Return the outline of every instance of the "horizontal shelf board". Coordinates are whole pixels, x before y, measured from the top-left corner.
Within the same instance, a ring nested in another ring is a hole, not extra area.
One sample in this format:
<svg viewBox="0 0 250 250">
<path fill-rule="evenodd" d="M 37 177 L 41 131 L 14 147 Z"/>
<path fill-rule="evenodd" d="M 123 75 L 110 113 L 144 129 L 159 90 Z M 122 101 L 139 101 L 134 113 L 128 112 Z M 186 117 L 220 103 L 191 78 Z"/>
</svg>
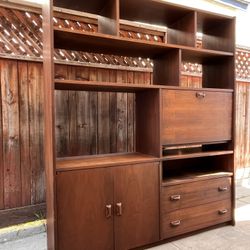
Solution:
<svg viewBox="0 0 250 250">
<path fill-rule="evenodd" d="M 59 80 L 55 79 L 55 88 L 59 90 L 79 90 L 100 91 L 108 91 L 113 92 L 111 91 L 120 92 L 133 92 L 140 91 L 148 89 L 159 89 L 159 86 L 155 85 L 132 84 L 130 84 L 106 82 L 90 81 L 72 80 Z"/>
<path fill-rule="evenodd" d="M 233 173 L 231 172 L 213 171 L 209 172 L 200 172 L 187 174 L 174 177 L 166 178 L 164 178 L 162 182 L 162 186 L 168 186 L 181 184 L 185 183 L 198 181 L 211 179 L 225 177 L 229 177 L 233 176 Z"/>
<path fill-rule="evenodd" d="M 134 92 L 146 90 L 151 89 L 159 89 L 178 90 L 195 91 L 199 91 L 224 92 L 233 92 L 233 89 L 229 89 L 209 88 L 191 88 L 174 86 L 158 85 L 150 85 L 126 83 L 106 82 L 93 81 L 71 80 L 60 79 L 56 79 L 54 80 L 55 84 L 55 89 L 60 90 L 77 90 L 84 91 L 82 90 L 91 91 L 106 91 L 113 92 L 111 91 L 118 92 Z"/>
<path fill-rule="evenodd" d="M 74 157 L 58 158 L 56 162 L 56 171 L 68 171 L 84 169 L 89 169 L 105 167 L 114 166 L 119 166 L 123 165 L 141 163 L 159 161 L 159 158 L 158 158 L 148 155 L 137 153 L 126 153 L 122 154 L 114 154 L 90 156 Z"/>
<path fill-rule="evenodd" d="M 228 52 L 224 52 L 205 49 L 195 48 L 191 47 L 168 44 L 156 42 L 133 39 L 97 33 L 84 32 L 62 28 L 55 27 L 54 32 L 55 48 L 78 50 L 86 52 L 100 53 L 109 54 L 139 57 L 156 57 L 169 50 L 174 49 L 182 49 L 183 53 L 184 60 L 200 62 L 206 60 L 217 57 L 226 56 L 232 56 L 235 54 Z"/>
<path fill-rule="evenodd" d="M 205 152 L 187 153 L 178 155 L 174 155 L 164 156 L 163 155 L 162 160 L 176 160 L 180 159 L 195 158 L 211 156 L 226 155 L 232 154 L 235 152 L 232 150 L 223 150 L 221 151 L 213 151 Z"/>
</svg>

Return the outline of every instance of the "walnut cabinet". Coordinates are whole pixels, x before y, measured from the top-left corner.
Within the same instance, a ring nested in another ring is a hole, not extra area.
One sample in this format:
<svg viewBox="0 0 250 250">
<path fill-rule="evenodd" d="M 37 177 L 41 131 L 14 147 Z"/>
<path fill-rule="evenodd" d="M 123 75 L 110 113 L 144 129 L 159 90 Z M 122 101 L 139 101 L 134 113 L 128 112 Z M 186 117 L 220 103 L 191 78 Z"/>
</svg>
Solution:
<svg viewBox="0 0 250 250">
<path fill-rule="evenodd" d="M 169 3 L 159 0 L 111 0 L 107 1 L 43 0 L 44 90 L 45 136 L 44 140 L 45 150 L 48 250 L 85 249 L 89 250 L 106 249 L 124 250 L 138 248 L 143 248 L 182 236 L 208 229 L 212 226 L 234 225 L 235 193 L 235 168 L 234 164 L 235 128 L 235 18 Z M 183 82 L 182 67 L 197 67 L 201 73 L 201 82 Z M 78 114 L 79 125 L 71 122 L 68 126 L 81 131 L 79 138 L 75 138 L 74 130 L 69 133 L 55 123 L 55 115 L 59 114 L 62 121 L 67 122 Z M 72 96 L 70 106 L 65 112 L 57 112 L 56 99 L 57 95 L 60 90 L 60 98 Z M 69 71 L 65 73 L 60 59 L 66 54 L 75 60 Z M 90 64 L 87 57 L 78 61 L 76 54 L 83 52 L 90 53 L 96 59 L 96 64 Z M 68 154 L 58 156 L 55 149 L 58 141 L 65 143 Z M 81 149 L 76 149 L 75 139 L 81 141 Z M 81 102 L 80 109 L 76 110 L 75 101 Z M 69 138 L 68 142 L 61 138 L 65 133 Z"/>
</svg>

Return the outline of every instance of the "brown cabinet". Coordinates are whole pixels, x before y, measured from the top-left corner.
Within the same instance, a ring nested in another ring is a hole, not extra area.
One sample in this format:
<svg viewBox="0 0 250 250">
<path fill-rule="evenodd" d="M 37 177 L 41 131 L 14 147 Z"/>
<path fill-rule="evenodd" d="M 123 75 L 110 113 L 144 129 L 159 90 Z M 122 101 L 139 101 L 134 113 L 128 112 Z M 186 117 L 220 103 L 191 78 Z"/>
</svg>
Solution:
<svg viewBox="0 0 250 250">
<path fill-rule="evenodd" d="M 214 142 L 227 141 L 232 139 L 232 93 L 227 91 L 219 91 L 195 90 L 162 90 L 162 145 L 169 145 Z"/>
<path fill-rule="evenodd" d="M 60 172 L 57 176 L 57 205 L 58 237 L 59 249 L 86 249 L 90 250 L 103 249 L 128 249 L 139 246 L 148 244 L 159 240 L 159 163 L 145 163 L 109 168 L 111 167 L 97 169 Z"/>
<path fill-rule="evenodd" d="M 162 209 L 163 213 L 185 208 L 187 207 L 200 205 L 206 203 L 212 202 L 225 199 L 230 199 L 231 195 L 231 177 L 224 177 L 222 178 L 217 178 L 209 180 L 199 181 L 189 183 L 170 186 L 164 187 L 162 189 Z"/>
<path fill-rule="evenodd" d="M 168 238 L 189 232 L 221 223 L 226 222 L 231 220 L 231 199 L 214 202 L 203 205 L 177 210 L 170 213 L 163 214 L 161 221 L 162 228 L 161 235 L 162 239 Z"/>
</svg>

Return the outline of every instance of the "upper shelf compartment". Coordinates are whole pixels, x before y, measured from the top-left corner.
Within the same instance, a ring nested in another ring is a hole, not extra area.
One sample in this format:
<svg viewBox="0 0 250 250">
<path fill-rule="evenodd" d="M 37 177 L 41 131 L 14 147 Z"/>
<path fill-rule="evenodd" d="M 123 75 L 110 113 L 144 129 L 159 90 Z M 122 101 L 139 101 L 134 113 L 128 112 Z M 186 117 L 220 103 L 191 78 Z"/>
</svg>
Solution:
<svg viewBox="0 0 250 250">
<path fill-rule="evenodd" d="M 208 13 L 197 12 L 197 31 L 201 33 L 202 43 L 202 48 L 207 49 L 225 51 L 230 52 L 234 52 L 235 46 L 235 18 L 231 17 L 227 17 Z"/>
<path fill-rule="evenodd" d="M 167 35 L 164 41 L 170 44 L 182 45 L 194 47 L 195 45 L 196 24 L 195 19 L 195 12 L 189 9 L 187 9 L 170 5 L 165 2 L 157 0 L 158 1 L 146 0 L 120 0 L 120 18 L 126 20 L 144 23 L 155 25 L 167 28 Z"/>
<path fill-rule="evenodd" d="M 105 1 L 101 0 L 82 1 L 76 0 L 54 0 L 54 6 L 56 7 L 75 10 L 92 14 L 94 14 L 98 15 L 98 32 L 105 34 L 116 35 L 118 35 L 119 31 L 119 7 L 118 9 L 119 4 L 119 0 L 109 0 Z"/>
</svg>

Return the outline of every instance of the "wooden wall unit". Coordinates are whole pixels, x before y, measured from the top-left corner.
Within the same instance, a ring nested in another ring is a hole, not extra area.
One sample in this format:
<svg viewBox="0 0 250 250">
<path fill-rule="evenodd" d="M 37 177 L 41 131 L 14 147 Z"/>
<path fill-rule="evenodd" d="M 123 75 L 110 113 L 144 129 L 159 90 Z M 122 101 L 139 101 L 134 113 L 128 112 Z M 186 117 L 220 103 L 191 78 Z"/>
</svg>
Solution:
<svg viewBox="0 0 250 250">
<path fill-rule="evenodd" d="M 235 19 L 202 11 L 150 0 L 140 1 L 120 0 L 81 2 L 47 0 L 44 6 L 44 27 L 46 35 L 44 39 L 45 109 L 45 162 L 47 178 L 48 238 L 49 249 L 129 249 L 154 243 L 197 230 L 224 223 L 234 224 L 234 112 L 235 108 L 234 36 Z M 65 66 L 58 66 L 54 74 L 53 49 L 71 49 L 81 51 L 116 55 L 152 58 L 154 62 L 152 79 L 135 82 L 125 74 L 118 80 L 109 69 L 104 69 L 101 78 L 95 71 L 91 74 L 82 68 L 75 76 L 68 72 L 65 78 Z M 61 157 L 75 147 L 70 141 L 63 143 L 59 140 L 68 130 L 57 131 L 55 121 L 55 113 L 60 117 L 60 123 L 66 122 L 76 111 L 72 109 L 67 110 L 67 104 L 57 108 L 55 112 L 55 94 L 61 98 L 66 98 L 72 93 L 77 93 L 78 98 L 83 98 L 87 102 L 79 108 L 79 115 L 83 128 L 85 119 L 93 118 L 103 122 L 100 127 L 95 120 L 79 135 L 82 149 L 78 151 L 90 156 L 81 156 Z M 53 26 L 53 6 L 98 14 L 98 29 L 94 32 L 90 32 Z M 124 37 L 120 31 L 120 19 L 131 21 L 139 21 L 163 26 L 169 31 L 162 41 L 142 40 L 138 37 Z M 198 87 L 187 88 L 182 86 L 181 75 L 181 62 L 193 62 L 202 64 L 203 78 Z M 201 48 L 195 48 L 197 31 L 204 32 Z M 110 112 L 109 105 L 117 108 L 117 113 Z M 119 126 L 124 126 L 127 133 L 120 133 Z M 62 146 L 56 156 L 58 140 Z M 93 142 L 97 150 L 90 149 Z M 129 98 L 132 103 L 126 107 Z M 143 4 L 144 11 L 140 11 Z"/>
</svg>

